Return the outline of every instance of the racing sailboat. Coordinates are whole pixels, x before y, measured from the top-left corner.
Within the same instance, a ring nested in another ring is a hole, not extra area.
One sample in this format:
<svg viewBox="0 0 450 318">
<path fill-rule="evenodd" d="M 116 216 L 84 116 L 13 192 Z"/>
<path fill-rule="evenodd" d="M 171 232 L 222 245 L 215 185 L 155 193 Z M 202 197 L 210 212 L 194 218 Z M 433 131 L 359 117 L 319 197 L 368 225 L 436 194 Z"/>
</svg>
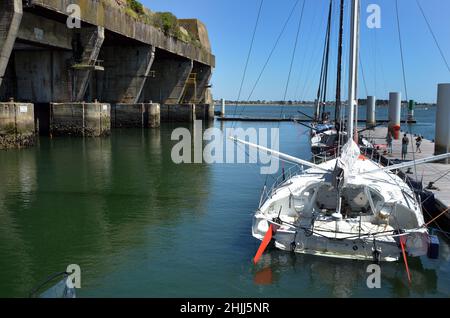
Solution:
<svg viewBox="0 0 450 318">
<path fill-rule="evenodd" d="M 406 263 L 406 255 L 416 257 L 428 254 L 429 236 L 420 205 L 412 189 L 393 171 L 411 166 L 450 158 L 450 153 L 392 166 L 384 167 L 362 155 L 358 146 L 354 139 L 354 111 L 357 104 L 357 78 L 360 0 L 352 0 L 351 13 L 351 39 L 349 71 L 349 94 L 347 126 L 348 141 L 342 148 L 339 157 L 317 165 L 310 162 L 232 137 L 234 141 L 252 147 L 276 157 L 303 167 L 309 167 L 304 172 L 285 179 L 267 192 L 263 192 L 260 204 L 253 218 L 252 235 L 262 242 L 257 254 L 254 259 L 256 263 L 266 247 L 273 240 L 277 249 L 299 253 L 347 259 L 375 261 L 397 261 L 402 255 Z"/>
</svg>

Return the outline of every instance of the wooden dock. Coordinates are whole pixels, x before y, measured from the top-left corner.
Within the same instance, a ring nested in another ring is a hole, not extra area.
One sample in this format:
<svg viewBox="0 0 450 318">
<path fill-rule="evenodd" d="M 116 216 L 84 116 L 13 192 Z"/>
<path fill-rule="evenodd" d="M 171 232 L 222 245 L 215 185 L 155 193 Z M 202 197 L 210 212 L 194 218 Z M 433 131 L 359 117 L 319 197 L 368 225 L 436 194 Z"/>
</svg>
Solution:
<svg viewBox="0 0 450 318">
<path fill-rule="evenodd" d="M 429 163 L 420 165 L 409 169 L 402 169 L 403 174 L 423 183 L 425 190 L 430 191 L 434 194 L 439 207 L 443 211 L 450 206 L 450 164 L 440 163 Z M 361 133 L 374 144 L 380 146 L 378 153 L 382 157 L 384 162 L 391 161 L 402 162 L 401 158 L 402 140 L 393 140 L 393 153 L 388 155 L 385 151 L 386 147 L 387 127 L 378 127 L 373 130 L 366 131 Z M 416 136 L 408 134 L 410 142 L 408 149 L 408 153 L 406 157 L 406 161 L 410 161 L 430 157 L 434 155 L 435 145 L 432 141 L 424 139 L 421 146 L 421 152 L 416 152 Z M 430 183 L 434 183 L 435 189 L 431 188 L 427 188 Z M 447 217 L 450 222 L 450 213 L 446 213 Z M 402 139 L 406 132 L 401 132 Z M 412 142 L 414 146 L 414 152 L 411 144 Z"/>
</svg>

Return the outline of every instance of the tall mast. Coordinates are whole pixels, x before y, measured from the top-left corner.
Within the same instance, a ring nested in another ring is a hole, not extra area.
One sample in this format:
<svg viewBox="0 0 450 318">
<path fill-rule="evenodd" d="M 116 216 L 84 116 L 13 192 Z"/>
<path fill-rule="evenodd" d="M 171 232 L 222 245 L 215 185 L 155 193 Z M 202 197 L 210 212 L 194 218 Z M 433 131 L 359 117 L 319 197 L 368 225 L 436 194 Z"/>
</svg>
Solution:
<svg viewBox="0 0 450 318">
<path fill-rule="evenodd" d="M 354 120 L 355 118 L 354 113 L 357 106 L 357 86 L 358 64 L 359 42 L 359 24 L 360 4 L 360 0 L 352 0 L 351 13 L 351 36 L 350 41 L 349 80 L 348 112 L 347 127 L 348 139 L 350 140 L 354 138 Z"/>
<path fill-rule="evenodd" d="M 342 65 L 342 59 L 343 43 L 343 39 L 344 7 L 344 0 L 341 0 L 340 5 L 340 24 L 339 33 L 338 56 L 337 72 L 336 91 L 336 99 L 335 114 L 335 118 L 336 128 L 340 129 L 341 125 L 340 126 L 341 106 L 342 102 L 341 101 L 341 87 Z"/>
</svg>

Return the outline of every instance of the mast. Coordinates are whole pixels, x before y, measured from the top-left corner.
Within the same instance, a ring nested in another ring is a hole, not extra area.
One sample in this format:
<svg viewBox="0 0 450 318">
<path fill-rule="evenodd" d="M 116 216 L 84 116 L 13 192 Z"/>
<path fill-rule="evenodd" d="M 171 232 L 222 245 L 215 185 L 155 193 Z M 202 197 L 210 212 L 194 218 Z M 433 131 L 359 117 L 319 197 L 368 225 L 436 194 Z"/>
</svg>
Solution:
<svg viewBox="0 0 450 318">
<path fill-rule="evenodd" d="M 354 139 L 355 136 L 354 131 L 355 110 L 357 106 L 357 87 L 358 63 L 359 41 L 359 22 L 360 4 L 360 0 L 352 0 L 351 13 L 350 51 L 349 70 L 349 85 L 348 108 L 347 131 L 349 140 Z"/>
<path fill-rule="evenodd" d="M 342 63 L 343 39 L 343 34 L 344 26 L 343 28 L 344 18 L 344 0 L 340 0 L 340 26 L 339 33 L 338 56 L 337 72 L 336 91 L 336 95 L 335 118 L 335 122 L 338 132 L 341 128 L 340 118 L 341 114 L 341 85 Z"/>
<path fill-rule="evenodd" d="M 326 101 L 326 96 L 328 73 L 329 55 L 331 26 L 332 8 L 333 0 L 330 0 L 328 17 L 327 22 L 327 26 L 324 47 L 320 77 L 319 81 L 319 85 L 317 93 L 317 98 L 315 102 L 315 109 L 316 107 L 315 115 L 315 119 L 318 123 L 320 120 L 321 111 L 325 111 L 324 105 Z"/>
</svg>

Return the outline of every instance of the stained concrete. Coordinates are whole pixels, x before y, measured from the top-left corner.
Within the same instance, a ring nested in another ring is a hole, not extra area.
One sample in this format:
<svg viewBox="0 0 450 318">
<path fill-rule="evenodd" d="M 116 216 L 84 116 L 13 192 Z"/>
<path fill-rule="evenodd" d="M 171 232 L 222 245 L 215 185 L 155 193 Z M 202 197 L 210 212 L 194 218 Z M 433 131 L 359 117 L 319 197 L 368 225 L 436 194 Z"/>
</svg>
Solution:
<svg viewBox="0 0 450 318">
<path fill-rule="evenodd" d="M 196 104 L 195 107 L 195 111 L 196 119 L 199 120 L 214 120 L 214 104 Z"/>
<path fill-rule="evenodd" d="M 143 101 L 151 101 L 156 102 L 162 105 L 175 105 L 180 104 L 188 78 L 192 71 L 193 67 L 193 61 L 179 58 L 159 58 L 157 53 L 152 69 L 154 76 L 148 78 L 145 84 L 142 96 Z"/>
<path fill-rule="evenodd" d="M 116 104 L 112 105 L 111 112 L 111 123 L 113 128 L 156 128 L 160 126 L 160 108 L 159 104 L 151 103 L 153 104 L 143 103 L 138 104 Z"/>
<path fill-rule="evenodd" d="M 101 51 L 101 55 L 100 59 L 104 60 L 105 71 L 99 75 L 97 86 L 99 90 L 99 99 L 111 103 L 130 103 L 134 104 L 139 102 L 145 84 L 155 57 L 155 51 L 154 47 L 146 45 L 136 45 L 132 46 L 104 46 Z"/>
<path fill-rule="evenodd" d="M 72 50 L 71 40 L 72 42 L 72 29 L 67 28 L 65 24 L 30 12 L 24 12 L 17 37 L 17 39 L 31 42 L 45 46 L 53 47 L 68 50 Z"/>
<path fill-rule="evenodd" d="M 193 122 L 196 118 L 196 104 L 187 104 L 169 105 L 165 105 L 161 105 L 161 122 Z"/>
<path fill-rule="evenodd" d="M 42 7 L 68 16 L 66 9 L 69 4 L 78 4 L 81 9 L 81 19 L 85 22 L 94 25 L 102 26 L 107 30 L 136 40 L 144 44 L 153 46 L 182 57 L 215 67 L 215 57 L 208 48 L 200 47 L 182 41 L 172 36 L 167 36 L 164 32 L 153 26 L 136 20 L 118 8 L 111 5 L 104 1 L 84 0 L 33 0 L 33 4 L 38 7 Z M 200 30 L 200 34 L 204 39 L 206 30 Z"/>
<path fill-rule="evenodd" d="M 34 109 L 32 104 L 24 103 L 9 102 L 5 103 L 0 103 L 0 149 L 19 148 L 28 147 L 34 145 L 35 139 Z"/>
<path fill-rule="evenodd" d="M 58 136 L 62 135 L 77 136 L 96 137 L 109 135 L 111 127 L 110 116 L 111 108 L 109 104 L 101 103 L 52 103 L 50 106 L 50 129 L 52 136 Z"/>
<path fill-rule="evenodd" d="M 22 51 L 22 50 L 14 52 L 15 72 L 16 82 L 18 88 L 16 94 L 15 99 L 20 100 L 32 101 L 36 103 L 65 102 L 72 100 L 72 87 L 73 83 L 70 69 L 67 67 L 71 60 L 73 54 L 69 51 L 45 49 L 40 50 Z"/>
<path fill-rule="evenodd" d="M 74 44 L 80 46 L 82 51 L 79 62 L 76 59 L 73 67 L 74 77 L 74 85 L 72 97 L 72 101 L 86 101 L 85 97 L 90 80 L 94 72 L 96 72 L 96 66 L 98 57 L 102 46 L 105 39 L 104 28 L 100 26 L 94 27 L 85 27 L 80 30 L 79 33 L 75 33 L 73 37 Z"/>
<path fill-rule="evenodd" d="M 16 40 L 20 25 L 23 14 L 22 5 L 22 0 L 2 0 L 0 3 L 0 87 L 2 84 L 3 78 Z"/>
<path fill-rule="evenodd" d="M 1 0 L 0 8 L 0 101 L 12 99 L 24 102 L 33 102 L 35 106 L 35 121 L 42 133 L 51 128 L 54 134 L 91 135 L 103 135 L 110 127 L 102 121 L 106 115 L 98 111 L 91 112 L 95 107 L 89 104 L 96 100 L 113 104 L 142 104 L 149 108 L 141 112 L 140 125 L 157 126 L 161 120 L 169 121 L 192 122 L 196 117 L 206 119 L 210 117 L 210 103 L 211 99 L 209 83 L 216 58 L 211 53 L 206 27 L 195 19 L 181 20 L 180 24 L 194 36 L 194 42 L 187 43 L 166 34 L 153 26 L 135 20 L 122 10 L 105 1 L 83 0 L 35 0 L 23 11 L 21 0 Z M 69 4 L 77 4 L 81 7 L 82 29 L 69 29 L 65 23 L 67 15 L 66 9 Z M 88 126 L 91 120 L 93 124 L 93 130 Z M 154 102 L 163 105 L 158 107 Z M 99 125 L 94 124 L 100 119 Z"/>
</svg>

